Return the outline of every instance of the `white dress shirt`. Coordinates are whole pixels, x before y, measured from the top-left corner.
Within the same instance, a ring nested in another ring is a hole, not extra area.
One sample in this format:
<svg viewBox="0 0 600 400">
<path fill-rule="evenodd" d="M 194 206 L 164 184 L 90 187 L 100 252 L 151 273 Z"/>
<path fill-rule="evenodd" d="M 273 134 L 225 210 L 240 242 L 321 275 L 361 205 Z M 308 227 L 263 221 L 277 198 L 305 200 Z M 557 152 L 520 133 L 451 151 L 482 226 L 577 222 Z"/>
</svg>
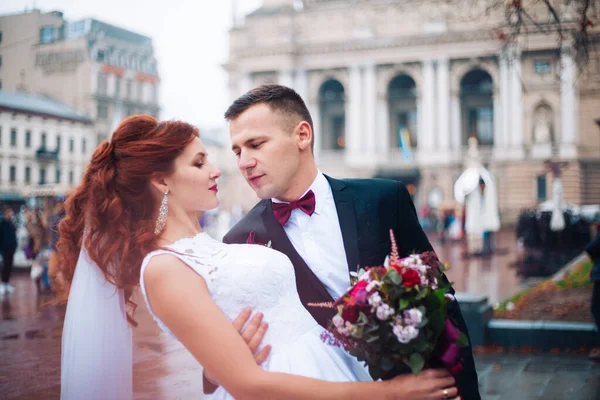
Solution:
<svg viewBox="0 0 600 400">
<path fill-rule="evenodd" d="M 325 176 L 319 171 L 314 181 L 310 187 L 301 197 L 311 189 L 315 196 L 315 211 L 311 217 L 298 208 L 292 211 L 290 218 L 283 228 L 292 244 L 298 253 L 323 284 L 334 300 L 342 296 L 348 289 L 350 285 L 349 270 L 337 212 L 331 188 Z M 271 200 L 276 203 L 284 203 L 276 199 Z"/>
</svg>

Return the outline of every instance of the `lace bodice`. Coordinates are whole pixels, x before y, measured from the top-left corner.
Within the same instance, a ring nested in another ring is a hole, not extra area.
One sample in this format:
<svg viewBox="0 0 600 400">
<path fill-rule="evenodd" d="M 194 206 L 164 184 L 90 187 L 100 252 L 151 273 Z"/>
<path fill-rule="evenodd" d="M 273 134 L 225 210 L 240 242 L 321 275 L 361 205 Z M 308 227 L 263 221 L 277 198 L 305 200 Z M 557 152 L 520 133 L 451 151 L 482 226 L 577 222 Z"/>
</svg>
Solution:
<svg viewBox="0 0 600 400">
<path fill-rule="evenodd" d="M 179 258 L 200 275 L 206 282 L 210 294 L 216 303 L 230 320 L 235 319 L 243 308 L 249 306 L 256 312 L 264 312 L 264 321 L 269 322 L 269 328 L 263 342 L 272 345 L 272 352 L 277 352 L 277 348 L 290 343 L 307 331 L 317 326 L 316 322 L 303 306 L 297 293 L 294 269 L 292 263 L 285 254 L 261 245 L 239 244 L 225 244 L 211 238 L 204 232 L 193 237 L 180 240 L 169 246 L 167 250 L 157 250 L 147 255 L 142 263 L 141 278 L 141 288 L 151 314 L 162 329 L 171 334 L 167 327 L 155 316 L 147 300 L 143 278 L 145 268 L 152 257 L 159 254 L 171 254 Z"/>
</svg>

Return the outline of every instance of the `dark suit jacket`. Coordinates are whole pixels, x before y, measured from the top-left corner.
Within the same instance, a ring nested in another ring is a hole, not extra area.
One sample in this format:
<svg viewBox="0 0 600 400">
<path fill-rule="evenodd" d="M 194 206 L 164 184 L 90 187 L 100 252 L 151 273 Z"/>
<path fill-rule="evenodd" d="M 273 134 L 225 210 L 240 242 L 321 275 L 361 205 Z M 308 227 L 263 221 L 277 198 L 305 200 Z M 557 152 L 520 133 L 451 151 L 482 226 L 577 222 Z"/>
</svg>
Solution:
<svg viewBox="0 0 600 400">
<path fill-rule="evenodd" d="M 359 266 L 381 265 L 391 249 L 389 230 L 393 228 L 401 257 L 411 253 L 429 251 L 432 247 L 419 223 L 413 203 L 405 186 L 401 182 L 379 179 L 355 179 L 339 180 L 327 177 L 332 190 L 342 234 L 347 259 L 350 271 L 357 271 Z M 246 243 L 250 232 L 255 232 L 255 241 L 265 243 L 271 241 L 273 248 L 286 254 L 292 262 L 295 268 L 297 288 L 302 302 L 319 324 L 326 327 L 333 314 L 333 310 L 324 308 L 307 307 L 307 303 L 332 301 L 331 297 L 323 285 L 293 247 L 284 230 L 274 217 L 271 200 L 262 200 L 237 224 L 225 236 L 223 241 L 227 243 Z M 480 399 L 477 376 L 471 349 L 469 346 L 462 351 L 465 368 L 458 379 L 464 400 Z M 458 303 L 453 303 L 448 310 L 462 332 L 468 333 Z"/>
<path fill-rule="evenodd" d="M 591 270 L 590 280 L 594 282 L 600 282 L 600 233 L 598 233 L 595 238 L 588 245 L 586 249 L 586 253 L 588 254 L 591 259 L 593 263 L 592 272 Z"/>
</svg>

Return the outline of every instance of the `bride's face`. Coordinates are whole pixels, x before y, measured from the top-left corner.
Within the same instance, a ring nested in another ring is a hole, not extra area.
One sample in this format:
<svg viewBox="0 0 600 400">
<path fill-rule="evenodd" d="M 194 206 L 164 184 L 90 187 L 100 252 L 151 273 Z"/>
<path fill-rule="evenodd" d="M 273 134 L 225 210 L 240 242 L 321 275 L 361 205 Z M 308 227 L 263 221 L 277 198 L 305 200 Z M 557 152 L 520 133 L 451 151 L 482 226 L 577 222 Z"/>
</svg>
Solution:
<svg viewBox="0 0 600 400">
<path fill-rule="evenodd" d="M 208 156 L 207 152 L 199 138 L 195 138 L 175 160 L 175 166 L 173 174 L 164 179 L 169 189 L 169 204 L 180 207 L 186 212 L 193 212 L 209 210 L 218 206 L 217 191 L 217 179 L 221 176 L 221 172 L 212 164 L 208 160 Z"/>
</svg>

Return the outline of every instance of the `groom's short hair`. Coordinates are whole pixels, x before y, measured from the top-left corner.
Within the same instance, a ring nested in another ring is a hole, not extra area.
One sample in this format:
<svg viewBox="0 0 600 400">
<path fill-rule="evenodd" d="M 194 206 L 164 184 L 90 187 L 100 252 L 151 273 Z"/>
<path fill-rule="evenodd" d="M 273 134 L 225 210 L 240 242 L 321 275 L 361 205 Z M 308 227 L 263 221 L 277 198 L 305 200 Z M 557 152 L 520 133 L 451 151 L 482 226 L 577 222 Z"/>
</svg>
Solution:
<svg viewBox="0 0 600 400">
<path fill-rule="evenodd" d="M 235 100 L 227 110 L 224 116 L 227 121 L 234 120 L 247 110 L 253 106 L 262 103 L 266 104 L 274 111 L 279 112 L 290 118 L 294 118 L 293 125 L 291 124 L 294 128 L 300 121 L 306 121 L 310 126 L 313 133 L 311 147 L 314 151 L 314 128 L 312 118 L 305 103 L 299 94 L 291 88 L 285 86 L 274 84 L 266 84 L 257 87 L 249 91 Z"/>
</svg>

